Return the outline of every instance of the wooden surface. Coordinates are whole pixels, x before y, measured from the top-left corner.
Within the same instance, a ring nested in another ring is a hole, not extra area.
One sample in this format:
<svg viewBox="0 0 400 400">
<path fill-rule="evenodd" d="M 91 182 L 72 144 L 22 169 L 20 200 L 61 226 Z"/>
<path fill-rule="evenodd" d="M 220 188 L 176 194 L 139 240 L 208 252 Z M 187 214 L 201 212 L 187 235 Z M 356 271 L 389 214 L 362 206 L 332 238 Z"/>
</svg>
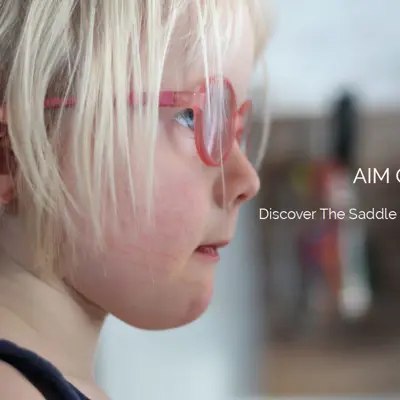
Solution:
<svg viewBox="0 0 400 400">
<path fill-rule="evenodd" d="M 400 340 L 395 343 L 364 348 L 341 350 L 329 349 L 311 345 L 279 344 L 269 346 L 268 355 L 268 385 L 269 393 L 276 395 L 294 396 L 319 395 L 339 396 L 348 395 L 376 395 L 400 393 Z"/>
</svg>

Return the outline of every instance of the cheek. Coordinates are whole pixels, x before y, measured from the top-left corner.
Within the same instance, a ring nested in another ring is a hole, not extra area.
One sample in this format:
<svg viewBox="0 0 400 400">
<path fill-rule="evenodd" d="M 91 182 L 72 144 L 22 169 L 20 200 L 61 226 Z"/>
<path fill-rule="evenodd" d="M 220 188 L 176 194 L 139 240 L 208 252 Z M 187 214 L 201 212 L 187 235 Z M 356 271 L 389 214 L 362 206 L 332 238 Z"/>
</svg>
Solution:
<svg viewBox="0 0 400 400">
<path fill-rule="evenodd" d="M 147 218 L 147 202 L 143 195 L 139 197 L 137 203 L 136 216 L 131 215 L 129 198 L 121 199 L 120 210 L 125 217 L 119 231 L 111 232 L 109 243 L 114 253 L 121 252 L 134 258 L 136 252 L 147 253 L 149 258 L 164 257 L 164 266 L 158 266 L 168 274 L 169 263 L 176 262 L 183 259 L 187 259 L 202 239 L 209 217 L 210 205 L 206 186 L 188 174 L 177 173 L 171 166 L 156 176 L 154 194 L 150 218 Z"/>
<path fill-rule="evenodd" d="M 191 170 L 174 159 L 159 159 L 156 169 L 154 199 L 151 218 L 147 220 L 147 213 L 144 181 L 137 184 L 138 192 L 136 214 L 132 216 L 130 198 L 127 196 L 123 180 L 119 182 L 119 211 L 122 216 L 120 229 L 111 229 L 110 224 L 106 224 L 106 251 L 100 255 L 91 252 L 90 235 L 86 235 L 88 242 L 78 245 L 79 265 L 75 272 L 74 285 L 86 298 L 129 324 L 150 329 L 177 326 L 187 323 L 197 318 L 208 306 L 212 292 L 213 271 L 197 264 L 192 257 L 194 250 L 205 239 L 211 208 L 210 189 L 211 185 L 204 177 L 201 171 Z M 110 216 L 105 212 L 103 220 L 107 222 Z"/>
</svg>

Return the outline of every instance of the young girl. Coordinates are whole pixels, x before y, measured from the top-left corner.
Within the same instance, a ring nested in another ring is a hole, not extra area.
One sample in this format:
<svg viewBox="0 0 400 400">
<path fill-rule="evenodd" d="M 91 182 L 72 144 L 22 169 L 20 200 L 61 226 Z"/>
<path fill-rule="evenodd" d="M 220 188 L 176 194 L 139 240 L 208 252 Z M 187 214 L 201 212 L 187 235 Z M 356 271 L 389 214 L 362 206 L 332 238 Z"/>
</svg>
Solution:
<svg viewBox="0 0 400 400">
<path fill-rule="evenodd" d="M 95 385 L 92 372 L 97 339 L 106 315 L 111 314 L 135 327 L 156 330 L 178 327 L 197 319 L 206 309 L 211 299 L 215 266 L 219 258 L 218 249 L 228 244 L 233 236 L 239 207 L 258 193 L 259 180 L 241 145 L 247 140 L 246 121 L 251 108 L 248 93 L 254 63 L 266 39 L 265 18 L 256 0 L 1 0 L 0 5 L 0 88 L 2 99 L 0 111 L 0 200 L 2 210 L 0 232 L 0 397 L 4 400 L 69 399 L 103 399 L 107 397 Z"/>
</svg>

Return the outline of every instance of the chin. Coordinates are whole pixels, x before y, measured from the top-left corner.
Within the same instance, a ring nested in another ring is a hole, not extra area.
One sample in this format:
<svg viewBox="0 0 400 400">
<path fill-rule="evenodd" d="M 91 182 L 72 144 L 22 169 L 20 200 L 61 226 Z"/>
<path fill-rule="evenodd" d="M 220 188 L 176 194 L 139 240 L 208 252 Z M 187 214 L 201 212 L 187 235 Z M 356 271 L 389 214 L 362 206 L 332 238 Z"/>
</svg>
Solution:
<svg viewBox="0 0 400 400">
<path fill-rule="evenodd" d="M 175 310 L 168 313 L 159 314 L 151 316 L 147 315 L 140 318 L 135 317 L 131 318 L 121 319 L 126 323 L 138 329 L 156 331 L 169 330 L 185 326 L 199 319 L 207 310 L 210 304 L 212 297 L 212 290 L 210 293 L 206 293 L 201 297 L 191 301 L 186 307 L 179 310 Z"/>
<path fill-rule="evenodd" d="M 191 309 L 190 307 L 188 311 L 182 319 L 180 319 L 176 325 L 171 328 L 183 327 L 195 321 L 201 317 L 207 310 L 209 306 L 210 302 L 208 302 L 203 304 L 202 303 L 192 304 Z"/>
</svg>

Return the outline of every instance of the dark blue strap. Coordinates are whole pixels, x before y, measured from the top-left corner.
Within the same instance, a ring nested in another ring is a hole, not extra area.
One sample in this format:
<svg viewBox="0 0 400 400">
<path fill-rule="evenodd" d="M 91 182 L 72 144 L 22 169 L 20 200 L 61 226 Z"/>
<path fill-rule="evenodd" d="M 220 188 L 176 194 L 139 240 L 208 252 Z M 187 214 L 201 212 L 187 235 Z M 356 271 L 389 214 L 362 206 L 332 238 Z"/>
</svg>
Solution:
<svg viewBox="0 0 400 400">
<path fill-rule="evenodd" d="M 62 375 L 51 363 L 30 351 L 22 348 L 11 342 L 4 340 L 0 340 L 0 360 L 10 365 L 18 371 L 43 395 L 46 400 L 90 400 L 67 381 Z"/>
</svg>

